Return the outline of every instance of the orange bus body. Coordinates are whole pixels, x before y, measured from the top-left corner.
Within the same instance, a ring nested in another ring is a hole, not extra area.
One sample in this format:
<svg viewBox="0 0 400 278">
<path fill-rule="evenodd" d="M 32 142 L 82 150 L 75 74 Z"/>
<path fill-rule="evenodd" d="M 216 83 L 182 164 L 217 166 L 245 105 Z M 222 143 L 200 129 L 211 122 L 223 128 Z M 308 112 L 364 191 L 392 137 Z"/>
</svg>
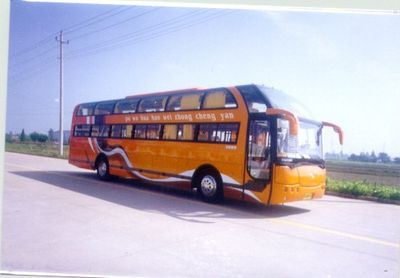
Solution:
<svg viewBox="0 0 400 278">
<path fill-rule="evenodd" d="M 278 129 L 276 122 L 280 115 L 269 116 L 264 113 L 258 112 L 252 115 L 249 106 L 249 101 L 244 99 L 242 91 L 237 87 L 210 89 L 192 89 L 127 97 L 121 101 L 138 98 L 134 112 L 120 114 L 114 113 L 119 103 L 115 101 L 112 112 L 103 114 L 97 107 L 101 107 L 100 102 L 87 105 L 88 111 L 85 105 L 79 105 L 75 108 L 72 120 L 70 146 L 69 163 L 82 168 L 97 170 L 99 177 L 107 178 L 112 175 L 121 177 L 144 180 L 149 182 L 171 186 L 189 190 L 196 188 L 204 199 L 213 201 L 223 197 L 265 204 L 276 204 L 307 199 L 321 198 L 324 194 L 326 183 L 326 171 L 323 163 L 319 162 L 286 163 L 281 158 L 282 153 L 277 153 L 279 136 L 275 134 Z M 165 110 L 173 100 L 183 107 L 184 95 L 201 93 L 202 105 L 193 109 Z M 234 99 L 228 106 L 210 105 L 206 108 L 207 97 L 212 94 L 221 97 L 221 90 Z M 165 96 L 162 111 L 137 111 L 142 103 L 156 101 L 158 96 Z M 258 132 L 257 138 L 263 146 L 262 154 L 256 155 L 251 144 L 257 144 L 256 139 L 251 130 L 262 130 L 265 127 L 267 133 Z M 269 163 L 264 168 L 250 166 L 262 163 Z M 205 141 L 201 136 L 208 130 L 210 133 Z M 262 178 L 253 178 L 258 174 Z M 184 133 L 188 135 L 185 140 Z"/>
</svg>

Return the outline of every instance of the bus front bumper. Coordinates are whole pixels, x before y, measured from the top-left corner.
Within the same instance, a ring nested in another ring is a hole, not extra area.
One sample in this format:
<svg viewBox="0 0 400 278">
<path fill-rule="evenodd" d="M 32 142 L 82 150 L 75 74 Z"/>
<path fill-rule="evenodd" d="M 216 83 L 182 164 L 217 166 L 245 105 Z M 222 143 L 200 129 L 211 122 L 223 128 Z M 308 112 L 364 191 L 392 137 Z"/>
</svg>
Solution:
<svg viewBox="0 0 400 278">
<path fill-rule="evenodd" d="M 286 166 L 276 166 L 274 173 L 274 180 L 272 188 L 272 196 L 270 204 L 279 204 L 288 202 L 320 198 L 325 194 L 326 182 L 326 170 L 314 165 L 309 165 L 305 166 L 301 166 L 294 168 L 290 168 Z"/>
</svg>

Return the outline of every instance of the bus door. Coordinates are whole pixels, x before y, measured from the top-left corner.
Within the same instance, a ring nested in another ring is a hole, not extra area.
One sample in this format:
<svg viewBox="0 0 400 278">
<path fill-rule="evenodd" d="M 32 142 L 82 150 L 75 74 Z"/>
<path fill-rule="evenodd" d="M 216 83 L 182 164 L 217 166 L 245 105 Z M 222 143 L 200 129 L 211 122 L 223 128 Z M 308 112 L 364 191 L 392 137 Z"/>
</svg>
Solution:
<svg viewBox="0 0 400 278">
<path fill-rule="evenodd" d="M 251 117 L 249 125 L 248 142 L 247 167 L 248 172 L 250 176 L 254 179 L 258 189 L 257 191 L 264 189 L 267 183 L 270 179 L 271 173 L 272 168 L 271 167 L 272 156 L 271 149 L 271 134 L 271 118 L 265 115 L 259 115 L 259 117 Z"/>
</svg>

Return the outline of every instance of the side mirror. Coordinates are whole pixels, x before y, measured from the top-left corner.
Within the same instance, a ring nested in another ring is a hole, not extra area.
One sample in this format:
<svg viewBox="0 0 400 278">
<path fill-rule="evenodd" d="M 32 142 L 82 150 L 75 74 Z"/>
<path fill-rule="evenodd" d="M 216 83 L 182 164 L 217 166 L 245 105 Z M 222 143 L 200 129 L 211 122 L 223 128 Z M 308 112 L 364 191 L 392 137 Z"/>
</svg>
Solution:
<svg viewBox="0 0 400 278">
<path fill-rule="evenodd" d="M 323 128 L 325 126 L 332 127 L 335 132 L 338 133 L 339 137 L 339 141 L 342 146 L 343 144 L 343 133 L 342 129 L 338 126 L 334 124 L 328 122 L 324 122 L 323 120 L 322 124 Z"/>
<path fill-rule="evenodd" d="M 289 131 L 290 135 L 295 136 L 299 135 L 298 134 L 299 124 L 297 117 L 292 113 L 286 110 L 274 108 L 268 108 L 266 114 L 269 115 L 280 116 L 289 121 Z"/>
</svg>

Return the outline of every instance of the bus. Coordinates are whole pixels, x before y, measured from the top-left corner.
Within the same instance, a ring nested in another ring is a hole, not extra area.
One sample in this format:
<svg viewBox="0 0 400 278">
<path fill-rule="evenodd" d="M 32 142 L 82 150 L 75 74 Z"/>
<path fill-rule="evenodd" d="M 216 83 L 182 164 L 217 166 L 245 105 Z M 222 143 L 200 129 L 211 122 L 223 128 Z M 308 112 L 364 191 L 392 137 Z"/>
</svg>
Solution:
<svg viewBox="0 0 400 278">
<path fill-rule="evenodd" d="M 298 101 L 289 95 L 270 87 L 251 84 L 238 86 L 205 89 L 199 88 L 126 96 L 126 98 L 78 104 L 74 109 L 71 128 L 69 163 L 82 168 L 95 170 L 99 179 L 108 180 L 115 176 L 146 181 L 150 183 L 171 186 L 176 188 L 197 191 L 203 201 L 214 202 L 227 198 L 237 199 L 269 205 L 308 199 L 320 198 L 324 195 L 326 184 L 326 172 L 322 144 L 322 128 L 331 127 L 339 136 L 340 144 L 343 144 L 343 133 L 340 127 L 329 122 L 319 121 Z"/>
</svg>

